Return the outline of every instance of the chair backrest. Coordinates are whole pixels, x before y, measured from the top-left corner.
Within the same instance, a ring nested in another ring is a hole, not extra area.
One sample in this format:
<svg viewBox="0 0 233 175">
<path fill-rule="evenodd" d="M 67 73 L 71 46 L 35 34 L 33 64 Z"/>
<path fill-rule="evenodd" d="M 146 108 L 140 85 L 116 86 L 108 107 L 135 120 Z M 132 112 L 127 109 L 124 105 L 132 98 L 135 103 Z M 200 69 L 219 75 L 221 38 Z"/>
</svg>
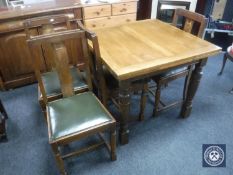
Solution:
<svg viewBox="0 0 233 175">
<path fill-rule="evenodd" d="M 71 24 L 69 18 L 69 16 L 65 15 L 52 15 L 50 16 L 46 16 L 33 18 L 27 19 L 23 22 L 27 37 L 28 37 L 29 39 L 30 35 L 29 29 L 31 28 L 38 27 L 36 28 L 41 27 L 42 29 L 42 34 L 54 32 L 57 30 L 62 30 L 61 28 L 56 29 L 56 25 L 62 24 L 64 23 L 67 25 L 63 27 L 63 29 L 64 30 L 71 29 Z"/>
<path fill-rule="evenodd" d="M 186 9 L 187 10 L 191 9 L 190 8 L 190 4 L 192 4 L 188 1 L 178 1 L 164 0 L 160 0 L 158 1 L 157 10 L 157 19 L 159 19 L 165 22 L 169 22 L 169 19 L 165 20 L 164 17 L 165 19 L 164 15 L 167 10 L 169 10 L 173 13 L 170 15 L 169 16 L 171 17 L 171 21 L 172 21 L 174 14 L 175 9 L 179 8 L 183 8 L 182 7 Z M 168 15 L 167 13 L 166 15 Z"/>
<path fill-rule="evenodd" d="M 99 48 L 99 44 L 97 35 L 93 32 L 85 28 L 81 22 L 77 20 L 78 28 L 86 32 L 86 36 L 90 42 L 88 43 L 91 44 L 92 54 L 93 54 L 90 60 L 89 65 L 90 63 L 90 68 L 93 76 L 92 78 L 92 82 L 94 82 L 96 86 L 97 86 L 99 91 L 103 91 L 105 89 L 106 83 L 104 76 L 103 67 L 100 50 Z M 98 95 L 101 99 L 102 92 L 97 92 L 99 93 Z"/>
<path fill-rule="evenodd" d="M 172 24 L 175 26 L 177 26 L 177 23 L 179 19 L 179 17 L 183 17 L 184 22 L 182 27 L 180 28 L 186 32 L 192 33 L 193 34 L 201 38 L 203 34 L 207 23 L 207 19 L 202 15 L 197 13 L 182 9 L 176 9 Z"/>
<path fill-rule="evenodd" d="M 24 23 L 24 27 L 27 38 L 28 38 L 32 37 L 30 33 L 30 29 L 33 28 L 39 28 L 39 35 L 42 34 L 47 34 L 59 31 L 70 30 L 71 28 L 71 24 L 69 18 L 69 16 L 65 15 L 53 15 L 49 16 L 38 17 L 27 19 L 22 23 Z M 51 71 L 54 70 L 55 64 L 53 61 L 53 57 L 54 57 L 52 48 L 48 45 L 44 44 L 42 47 L 46 61 L 47 67 L 47 71 Z"/>
<path fill-rule="evenodd" d="M 82 44 L 82 48 L 84 55 L 84 70 L 86 75 L 85 77 L 87 85 L 88 83 L 89 90 L 92 90 L 92 86 L 90 74 L 89 63 L 89 59 L 90 59 L 86 36 L 85 31 L 77 29 L 73 29 L 75 30 L 69 30 L 58 32 L 41 35 L 32 37 L 30 37 L 27 41 L 31 52 L 32 58 L 37 58 L 39 57 L 34 57 L 36 48 L 39 47 L 44 44 L 50 44 L 52 49 L 53 49 L 54 55 L 55 71 L 57 72 L 60 82 L 61 91 L 63 96 L 64 97 L 68 97 L 74 95 L 74 91 L 72 75 L 71 75 L 69 62 L 68 58 L 67 49 L 65 45 L 65 42 L 70 39 L 81 40 Z M 36 73 L 37 78 L 45 104 L 47 104 L 48 99 L 46 94 L 41 76 L 40 69 L 37 59 L 34 62 L 35 75 Z"/>
</svg>

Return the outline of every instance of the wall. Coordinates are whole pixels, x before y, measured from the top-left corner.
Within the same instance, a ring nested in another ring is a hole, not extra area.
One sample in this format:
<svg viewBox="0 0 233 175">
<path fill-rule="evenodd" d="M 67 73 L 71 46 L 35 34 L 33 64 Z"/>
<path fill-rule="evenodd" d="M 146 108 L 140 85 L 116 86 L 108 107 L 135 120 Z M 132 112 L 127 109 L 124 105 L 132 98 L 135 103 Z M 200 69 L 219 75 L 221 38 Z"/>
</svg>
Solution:
<svg viewBox="0 0 233 175">
<path fill-rule="evenodd" d="M 156 18 L 157 10 L 157 8 L 158 0 L 153 0 L 152 3 L 152 11 L 151 18 Z M 187 1 L 191 2 L 190 9 L 191 11 L 195 11 L 196 6 L 197 2 L 197 0 L 175 0 L 178 1 Z M 170 0 L 172 1 L 174 0 Z"/>
</svg>

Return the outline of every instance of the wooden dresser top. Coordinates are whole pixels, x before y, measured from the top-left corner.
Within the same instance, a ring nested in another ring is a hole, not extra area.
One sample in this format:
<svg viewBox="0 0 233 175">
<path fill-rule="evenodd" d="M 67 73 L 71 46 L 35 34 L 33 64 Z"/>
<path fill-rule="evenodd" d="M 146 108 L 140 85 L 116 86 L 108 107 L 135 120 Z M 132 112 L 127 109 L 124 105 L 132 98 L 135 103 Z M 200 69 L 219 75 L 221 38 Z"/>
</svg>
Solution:
<svg viewBox="0 0 233 175">
<path fill-rule="evenodd" d="M 109 0 L 107 3 L 103 1 L 101 2 L 97 0 L 89 0 L 88 4 L 87 2 L 85 4 L 86 0 L 40 0 L 42 1 L 38 2 L 35 0 L 25 0 L 24 6 L 20 7 L 14 7 L 16 8 L 9 6 L 0 6 L 0 22 L 3 21 L 15 18 L 21 18 L 32 15 L 36 14 L 40 14 L 48 12 L 64 10 L 70 9 L 83 7 L 87 6 L 91 6 L 107 4 L 117 3 L 135 1 L 139 1 L 137 0 Z"/>
</svg>

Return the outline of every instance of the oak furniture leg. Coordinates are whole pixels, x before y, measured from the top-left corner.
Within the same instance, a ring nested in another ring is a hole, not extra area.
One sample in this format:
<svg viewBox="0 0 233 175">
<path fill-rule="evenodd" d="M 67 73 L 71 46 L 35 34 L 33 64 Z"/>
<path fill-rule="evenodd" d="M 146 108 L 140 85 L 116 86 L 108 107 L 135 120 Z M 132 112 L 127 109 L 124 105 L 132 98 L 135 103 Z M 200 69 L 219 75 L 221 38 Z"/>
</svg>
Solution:
<svg viewBox="0 0 233 175">
<path fill-rule="evenodd" d="M 186 99 L 183 104 L 181 111 L 181 116 L 184 118 L 189 116 L 191 112 L 192 108 L 192 101 L 195 95 L 199 85 L 201 78 L 203 74 L 202 68 L 206 65 L 207 59 L 206 57 L 205 59 L 203 59 L 195 65 L 195 68 L 193 74 L 192 74 L 190 82 L 188 86 L 188 90 Z"/>
<path fill-rule="evenodd" d="M 143 121 L 144 119 L 144 113 L 146 105 L 147 96 L 148 88 L 148 83 L 144 82 L 142 91 L 141 95 L 140 110 L 139 117 L 139 121 Z"/>
<path fill-rule="evenodd" d="M 54 153 L 57 164 L 57 165 L 59 168 L 61 174 L 63 175 L 67 175 L 66 171 L 65 170 L 64 161 L 62 159 L 61 155 L 59 151 L 58 146 L 57 144 L 51 144 L 52 149 Z"/>
<path fill-rule="evenodd" d="M 114 126 L 114 129 L 111 129 L 110 141 L 111 143 L 110 142 L 111 148 L 111 159 L 112 161 L 116 160 L 116 129 Z"/>
<path fill-rule="evenodd" d="M 157 84 L 155 96 L 155 104 L 153 114 L 154 117 L 158 116 L 159 107 L 161 92 L 161 84 L 159 81 Z"/>
<path fill-rule="evenodd" d="M 123 81 L 119 83 L 119 89 L 120 87 L 119 94 L 119 99 L 120 117 L 120 140 L 121 144 L 127 144 L 128 142 L 129 129 L 128 128 L 128 121 L 130 109 L 130 82 L 124 81 Z"/>
<path fill-rule="evenodd" d="M 189 71 L 188 75 L 185 77 L 184 87 L 183 92 L 183 101 L 185 101 L 187 95 L 188 87 L 192 73 L 192 71 Z M 187 69 L 192 69 L 190 67 Z"/>
<path fill-rule="evenodd" d="M 8 116 L 4 107 L 0 99 L 0 111 L 3 115 L 5 119 L 8 119 Z"/>
</svg>

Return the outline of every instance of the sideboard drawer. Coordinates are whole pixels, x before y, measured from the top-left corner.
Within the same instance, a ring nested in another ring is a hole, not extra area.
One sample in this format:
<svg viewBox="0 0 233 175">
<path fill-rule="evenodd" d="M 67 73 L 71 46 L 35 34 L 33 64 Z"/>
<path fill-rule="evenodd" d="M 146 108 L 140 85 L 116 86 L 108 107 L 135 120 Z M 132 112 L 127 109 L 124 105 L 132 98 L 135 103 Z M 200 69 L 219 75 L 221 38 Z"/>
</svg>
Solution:
<svg viewBox="0 0 233 175">
<path fill-rule="evenodd" d="M 94 29 L 106 27 L 111 27 L 113 26 L 122 24 L 134 21 L 136 21 L 136 14 L 128 14 L 126 15 L 122 15 L 116 16 L 106 17 L 95 19 L 90 19 L 85 21 L 85 26 L 89 29 Z"/>
<path fill-rule="evenodd" d="M 84 10 L 84 19 L 89 19 L 93 18 L 102 17 L 111 16 L 111 5 L 102 5 L 100 6 L 85 7 Z"/>
<path fill-rule="evenodd" d="M 113 4 L 112 7 L 112 15 L 128 14 L 129 13 L 136 13 L 137 9 L 137 2 L 124 2 L 126 3 L 121 3 Z"/>
</svg>

